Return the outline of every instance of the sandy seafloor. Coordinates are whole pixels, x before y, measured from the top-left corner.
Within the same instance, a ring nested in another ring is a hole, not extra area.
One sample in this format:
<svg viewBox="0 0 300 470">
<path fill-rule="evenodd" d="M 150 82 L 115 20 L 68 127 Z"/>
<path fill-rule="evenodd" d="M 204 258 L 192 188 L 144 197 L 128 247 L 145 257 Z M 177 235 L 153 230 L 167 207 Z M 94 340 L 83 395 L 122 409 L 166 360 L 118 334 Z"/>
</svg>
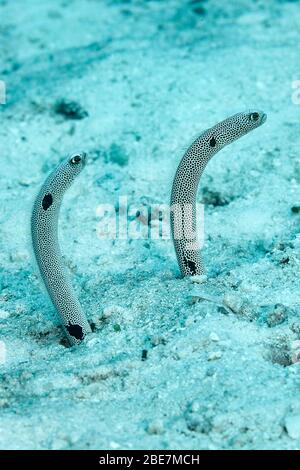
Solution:
<svg viewBox="0 0 300 470">
<path fill-rule="evenodd" d="M 300 449 L 300 293 L 299 284 L 300 262 L 300 159 L 300 106 L 292 101 L 292 82 L 300 79 L 300 1 L 201 1 L 81 0 L 42 1 L 0 0 L 0 79 L 6 82 L 7 102 L 0 106 L 1 119 L 0 214 L 0 320 L 1 324 L 0 407 L 0 449 Z M 224 149 L 209 164 L 200 184 L 199 201 L 205 201 L 205 244 L 203 252 L 209 278 L 203 285 L 180 277 L 171 240 L 104 240 L 97 237 L 97 206 L 103 202 L 117 205 L 119 195 L 127 196 L 130 204 L 168 203 L 172 179 L 183 150 L 195 135 L 232 114 L 250 108 L 264 109 L 269 118 L 262 127 Z M 75 287 L 83 307 L 95 330 L 80 347 L 68 348 L 48 296 L 42 288 L 31 255 L 29 223 L 33 199 L 49 171 L 74 148 L 89 152 L 89 164 L 65 197 L 60 219 L 60 242 Z M 75 101 L 82 107 L 82 120 L 60 115 L 54 111 L 56 100 Z"/>
</svg>

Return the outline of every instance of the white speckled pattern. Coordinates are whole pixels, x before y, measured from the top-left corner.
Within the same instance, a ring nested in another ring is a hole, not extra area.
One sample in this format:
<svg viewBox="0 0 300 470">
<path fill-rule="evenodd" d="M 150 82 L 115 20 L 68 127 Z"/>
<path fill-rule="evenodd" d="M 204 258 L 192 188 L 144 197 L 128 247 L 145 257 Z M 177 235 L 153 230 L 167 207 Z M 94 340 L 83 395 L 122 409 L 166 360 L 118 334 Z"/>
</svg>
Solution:
<svg viewBox="0 0 300 470">
<path fill-rule="evenodd" d="M 250 111 L 236 114 L 219 123 L 215 126 L 207 130 L 196 139 L 188 149 L 180 162 L 176 172 L 172 187 L 171 202 L 171 207 L 177 207 L 176 211 L 171 211 L 171 229 L 177 258 L 182 276 L 199 275 L 204 274 L 205 270 L 200 251 L 197 249 L 196 218 L 196 198 L 200 178 L 209 160 L 222 148 L 263 124 L 266 120 L 266 114 L 260 111 Z M 175 234 L 183 234 L 180 238 Z M 191 243 L 196 247 L 191 249 Z"/>
<path fill-rule="evenodd" d="M 32 214 L 31 227 L 33 247 L 39 269 L 51 299 L 59 314 L 67 336 L 72 345 L 79 343 L 91 329 L 86 317 L 82 310 L 64 266 L 58 240 L 58 218 L 63 195 L 83 168 L 85 164 L 86 157 L 85 153 L 76 153 L 64 161 L 52 172 L 43 185 L 35 201 Z"/>
</svg>

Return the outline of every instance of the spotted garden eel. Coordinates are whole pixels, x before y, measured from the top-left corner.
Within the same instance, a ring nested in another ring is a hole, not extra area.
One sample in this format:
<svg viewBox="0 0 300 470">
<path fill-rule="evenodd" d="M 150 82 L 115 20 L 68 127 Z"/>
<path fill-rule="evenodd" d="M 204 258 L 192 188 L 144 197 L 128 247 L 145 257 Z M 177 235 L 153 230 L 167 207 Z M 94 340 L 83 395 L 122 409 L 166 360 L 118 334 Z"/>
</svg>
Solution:
<svg viewBox="0 0 300 470">
<path fill-rule="evenodd" d="M 73 289 L 64 265 L 58 241 L 58 219 L 63 196 L 74 180 L 84 167 L 86 162 L 86 153 L 76 153 L 65 160 L 51 173 L 44 183 L 35 201 L 31 219 L 31 229 L 33 246 L 34 252 L 41 275 L 53 304 L 58 312 L 65 331 L 71 345 L 79 343 L 91 329 L 86 317 L 82 310 L 78 299 Z"/>
<path fill-rule="evenodd" d="M 251 111 L 236 114 L 217 124 L 200 135 L 188 148 L 178 166 L 173 183 L 171 197 L 171 207 L 170 218 L 172 235 L 177 258 L 182 276 L 202 275 L 205 271 L 204 265 L 202 259 L 197 238 L 196 201 L 197 192 L 200 178 L 208 162 L 219 150 L 256 128 L 262 125 L 266 120 L 266 114 L 260 111 Z"/>
</svg>

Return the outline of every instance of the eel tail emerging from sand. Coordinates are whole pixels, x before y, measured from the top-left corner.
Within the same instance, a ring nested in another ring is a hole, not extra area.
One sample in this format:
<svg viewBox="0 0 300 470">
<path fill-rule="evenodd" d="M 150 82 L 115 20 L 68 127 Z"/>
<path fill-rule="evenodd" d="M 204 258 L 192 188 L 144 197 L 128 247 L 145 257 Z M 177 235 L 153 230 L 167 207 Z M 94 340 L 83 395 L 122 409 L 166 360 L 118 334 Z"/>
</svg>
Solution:
<svg viewBox="0 0 300 470">
<path fill-rule="evenodd" d="M 33 247 L 38 266 L 42 277 L 50 297 L 58 313 L 67 336 L 71 345 L 77 344 L 81 342 L 87 333 L 92 332 L 86 317 L 82 310 L 78 299 L 73 289 L 68 275 L 65 269 L 58 241 L 58 223 L 59 213 L 64 193 L 71 185 L 74 180 L 84 167 L 86 162 L 86 154 L 82 152 L 74 154 L 60 164 L 47 178 L 38 194 L 34 204 L 31 220 L 31 228 Z"/>
<path fill-rule="evenodd" d="M 260 126 L 265 122 L 267 117 L 265 113 L 261 111 L 250 111 L 236 114 L 219 123 L 213 127 L 207 130 L 197 138 L 187 150 L 179 164 L 174 178 L 171 197 L 171 228 L 173 240 L 177 258 L 182 276 L 201 275 L 205 272 L 204 266 L 199 248 L 199 243 L 197 239 L 196 198 L 200 178 L 208 162 L 219 150 L 246 134 Z"/>
</svg>

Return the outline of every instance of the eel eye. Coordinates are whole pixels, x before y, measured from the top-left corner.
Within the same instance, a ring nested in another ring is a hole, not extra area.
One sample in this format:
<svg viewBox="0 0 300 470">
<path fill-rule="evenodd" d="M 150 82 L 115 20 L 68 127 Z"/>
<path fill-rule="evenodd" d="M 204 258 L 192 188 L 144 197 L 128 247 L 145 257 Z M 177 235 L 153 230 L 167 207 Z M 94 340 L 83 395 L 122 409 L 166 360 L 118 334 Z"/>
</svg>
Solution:
<svg viewBox="0 0 300 470">
<path fill-rule="evenodd" d="M 76 165 L 80 163 L 82 159 L 83 158 L 79 155 L 77 155 L 73 156 L 70 160 L 70 162 L 72 165 Z"/>
<path fill-rule="evenodd" d="M 258 112 L 254 112 L 250 114 L 249 117 L 250 121 L 254 121 L 254 122 L 258 121 L 259 117 L 259 113 Z"/>
</svg>

